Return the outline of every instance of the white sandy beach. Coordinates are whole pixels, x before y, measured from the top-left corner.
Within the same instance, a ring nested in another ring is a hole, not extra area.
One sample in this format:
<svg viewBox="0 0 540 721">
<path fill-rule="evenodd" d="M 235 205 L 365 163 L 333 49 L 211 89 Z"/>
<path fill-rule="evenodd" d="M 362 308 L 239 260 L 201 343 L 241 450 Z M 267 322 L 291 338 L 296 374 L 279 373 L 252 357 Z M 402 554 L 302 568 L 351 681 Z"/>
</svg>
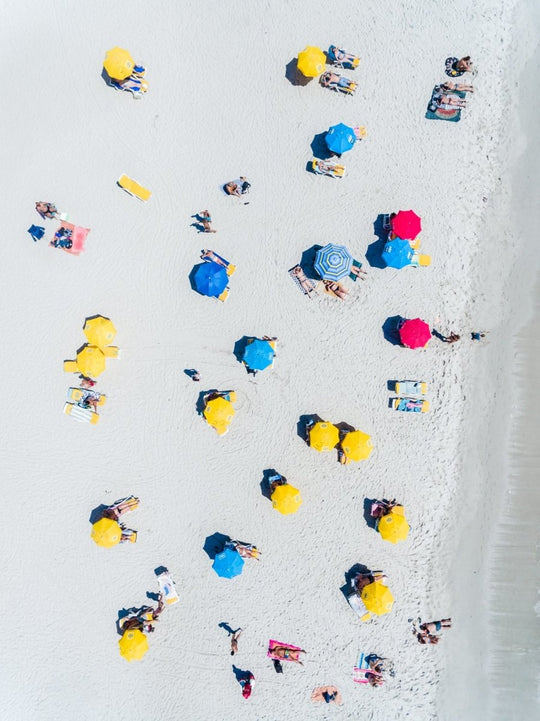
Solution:
<svg viewBox="0 0 540 721">
<path fill-rule="evenodd" d="M 112 714 L 120 721 L 283 721 L 309 719 L 511 720 L 501 714 L 498 652 L 508 643 L 497 623 L 491 545 L 505 497 L 512 397 L 507 388 L 517 359 L 508 349 L 507 334 L 529 320 L 537 256 L 519 274 L 517 261 L 526 243 L 510 231 L 537 179 L 532 168 L 516 206 L 512 175 L 531 129 L 518 121 L 519 79 L 536 47 L 534 17 L 513 1 L 423 3 L 413 0 L 277 2 L 75 2 L 12 0 L 4 3 L 3 195 L 9 204 L 3 218 L 3 406 L 2 601 L 8 617 L 1 644 L 0 717 L 9 721 L 96 721 Z M 72 379 L 61 366 L 82 344 L 84 318 L 100 313 L 114 320 L 122 358 L 110 361 L 97 386 L 108 398 L 97 427 L 77 423 L 61 412 Z M 311 246 L 343 242 L 368 271 L 367 281 L 351 283 L 348 301 L 303 297 L 287 272 Z M 432 256 L 430 268 L 380 269 L 366 262 L 378 215 L 412 207 L 422 218 L 422 251 Z M 154 568 L 169 567 L 182 600 L 162 615 L 143 661 L 129 664 L 119 656 L 115 623 L 121 609 L 143 605 L 157 588 Z M 354 97 L 339 96 L 312 83 L 296 87 L 286 78 L 286 67 L 308 43 L 326 49 L 331 42 L 359 54 Z M 316 453 L 297 435 L 297 423 L 309 413 L 369 432 L 375 449 L 368 461 L 341 467 L 334 454 Z M 478 67 L 474 93 L 458 124 L 423 119 L 433 85 L 444 80 L 444 59 L 468 54 Z M 341 591 L 347 570 L 357 563 L 385 571 L 395 602 L 392 613 L 361 625 Z M 339 181 L 305 172 L 314 137 L 338 122 L 367 126 L 368 137 L 343 157 L 348 176 Z M 57 228 L 34 213 L 36 200 L 51 200 L 78 225 L 91 228 L 85 252 L 78 258 L 33 241 L 25 231 L 32 223 Z M 105 550 L 90 540 L 91 509 L 134 493 L 142 503 L 126 524 L 138 530 L 138 542 Z M 100 75 L 107 48 L 125 46 L 146 67 L 150 90 L 140 102 L 105 85 Z M 261 562 L 246 563 L 243 575 L 227 581 L 214 574 L 204 541 L 215 532 L 252 542 L 262 550 Z M 212 248 L 237 266 L 225 304 L 193 292 L 188 277 L 204 246 Z M 443 333 L 454 329 L 463 339 L 452 346 L 434 339 L 420 352 L 392 345 L 383 337 L 383 322 L 396 315 L 423 318 Z M 395 497 L 404 504 L 411 527 L 407 542 L 387 544 L 364 521 L 364 498 Z M 228 434 L 220 438 L 195 410 L 200 391 L 236 389 L 237 413 Z M 279 338 L 274 368 L 251 377 L 232 352 L 238 339 L 267 334 Z M 425 416 L 389 410 L 388 380 L 410 378 L 428 381 L 431 410 Z M 263 470 L 274 467 L 302 492 L 303 504 L 297 515 L 280 516 L 261 492 Z M 354 685 L 351 672 L 361 650 L 393 659 L 397 674 L 378 690 Z M 454 626 L 437 648 L 418 646 L 406 620 L 420 615 L 426 620 L 453 616 Z M 289 664 L 279 676 L 265 655 L 270 637 L 307 649 L 305 667 Z M 242 174 L 252 183 L 248 206 L 221 193 L 221 184 Z M 326 683 L 340 687 L 343 707 L 311 704 L 311 690 Z M 142 204 L 115 186 L 124 171 L 153 192 Z M 208 207 L 218 233 L 198 235 L 191 216 Z M 255 675 L 253 696 L 244 701 L 232 664 Z M 238 655 L 232 659 L 222 621 L 244 629 Z M 525 657 L 539 671 L 538 646 L 512 656 L 512 667 Z M 473 330 L 489 330 L 489 344 L 480 347 L 468 340 Z M 182 370 L 197 367 L 202 381 L 194 384 Z M 476 523 L 489 489 L 490 513 Z M 534 719 L 535 699 L 528 699 L 526 719 Z M 518 680 L 505 695 L 520 697 Z M 486 369 L 494 379 L 480 392 Z"/>
</svg>

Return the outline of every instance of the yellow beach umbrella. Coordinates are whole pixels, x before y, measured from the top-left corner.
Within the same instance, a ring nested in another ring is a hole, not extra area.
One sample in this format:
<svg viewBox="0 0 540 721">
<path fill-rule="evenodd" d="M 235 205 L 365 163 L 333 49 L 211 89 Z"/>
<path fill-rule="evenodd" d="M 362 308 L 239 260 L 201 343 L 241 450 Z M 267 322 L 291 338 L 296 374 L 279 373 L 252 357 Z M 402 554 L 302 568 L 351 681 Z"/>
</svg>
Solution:
<svg viewBox="0 0 540 721">
<path fill-rule="evenodd" d="M 394 544 L 407 538 L 409 530 L 409 525 L 404 514 L 404 510 L 402 506 L 395 506 L 390 513 L 380 518 L 378 522 L 378 531 L 383 539 Z"/>
<path fill-rule="evenodd" d="M 361 597 L 367 610 L 372 613 L 378 615 L 382 615 L 391 612 L 394 600 L 391 592 L 389 588 L 379 581 L 376 581 L 365 586 L 361 593 Z"/>
<path fill-rule="evenodd" d="M 128 51 L 119 47 L 114 47 L 106 53 L 105 59 L 103 65 L 110 78 L 118 80 L 123 80 L 129 77 L 132 73 L 135 64 L 132 57 Z"/>
<path fill-rule="evenodd" d="M 108 318 L 101 316 L 97 316 L 86 320 L 83 330 L 90 344 L 103 348 L 111 344 L 114 340 L 116 333 L 116 329 L 111 320 Z"/>
<path fill-rule="evenodd" d="M 125 631 L 122 637 L 119 641 L 119 645 L 120 653 L 126 660 L 130 662 L 134 660 L 141 660 L 148 650 L 148 641 L 146 636 L 138 629 L 132 629 Z"/>
<path fill-rule="evenodd" d="M 302 499 L 299 490 L 288 484 L 284 484 L 276 487 L 271 496 L 273 506 L 276 510 L 285 515 L 291 514 L 296 512 L 302 503 Z"/>
<path fill-rule="evenodd" d="M 324 71 L 326 62 L 326 57 L 321 49 L 315 46 L 307 46 L 303 51 L 299 53 L 298 58 L 297 67 L 304 76 L 309 77 L 318 77 Z"/>
<path fill-rule="evenodd" d="M 372 453 L 373 447 L 370 436 L 362 431 L 356 430 L 346 434 L 341 444 L 341 446 L 345 454 L 350 460 L 359 461 L 367 459 Z"/>
<path fill-rule="evenodd" d="M 96 346 L 87 344 L 78 352 L 76 360 L 78 370 L 85 376 L 92 378 L 99 376 L 105 369 L 106 365 L 106 359 L 102 350 Z"/>
<path fill-rule="evenodd" d="M 223 397 L 218 397 L 208 401 L 203 413 L 209 424 L 216 428 L 217 430 L 221 430 L 230 423 L 235 413 L 235 410 L 231 402 Z"/>
<path fill-rule="evenodd" d="M 312 447 L 316 450 L 321 452 L 330 451 L 336 446 L 339 440 L 339 432 L 337 427 L 328 422 L 317 422 L 311 429 L 309 433 L 310 445 Z"/>
<path fill-rule="evenodd" d="M 93 524 L 92 529 L 91 536 L 97 545 L 108 548 L 115 546 L 120 542 L 122 531 L 117 521 L 109 518 L 102 518 Z"/>
</svg>

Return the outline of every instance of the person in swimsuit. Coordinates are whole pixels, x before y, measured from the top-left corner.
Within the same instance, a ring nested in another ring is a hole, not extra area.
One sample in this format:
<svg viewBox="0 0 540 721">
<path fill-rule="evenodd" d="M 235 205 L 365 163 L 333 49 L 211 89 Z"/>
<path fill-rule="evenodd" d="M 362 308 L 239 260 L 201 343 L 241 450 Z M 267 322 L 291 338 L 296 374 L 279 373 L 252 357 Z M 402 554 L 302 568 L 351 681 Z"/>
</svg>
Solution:
<svg viewBox="0 0 540 721">
<path fill-rule="evenodd" d="M 447 91 L 470 92 L 474 92 L 474 88 L 471 84 L 456 83 L 448 81 L 439 86 L 443 89 Z"/>
<path fill-rule="evenodd" d="M 343 300 L 345 300 L 349 292 L 348 290 L 338 283 L 334 281 L 328 280 L 323 280 L 323 284 L 328 291 L 335 296 Z"/>
<path fill-rule="evenodd" d="M 41 217 L 51 219 L 55 218 L 58 213 L 56 206 L 52 203 L 40 201 L 35 203 L 35 207 L 36 211 L 40 214 Z"/>
<path fill-rule="evenodd" d="M 438 633 L 443 629 L 447 628 L 451 628 L 452 625 L 451 618 L 450 618 L 432 622 L 428 622 L 420 624 L 420 630 L 430 634 Z"/>
<path fill-rule="evenodd" d="M 203 232 L 208 233 L 213 233 L 218 232 L 211 228 L 212 219 L 210 214 L 208 210 L 202 210 L 198 215 L 201 223 L 203 227 Z"/>
<path fill-rule="evenodd" d="M 315 289 L 306 276 L 301 266 L 297 265 L 291 271 L 293 275 L 297 278 L 300 285 L 307 295 L 310 296 L 310 293 L 314 291 Z"/>
<path fill-rule="evenodd" d="M 230 643 L 231 643 L 231 656 L 234 656 L 237 652 L 238 654 L 238 639 L 242 632 L 242 628 L 238 628 L 232 635 Z"/>
<path fill-rule="evenodd" d="M 351 90 L 355 83 L 347 78 L 333 72 L 327 71 L 321 75 L 319 80 L 321 85 L 325 87 L 333 89 L 337 89 L 342 88 L 346 90 Z"/>
<path fill-rule="evenodd" d="M 303 662 L 300 660 L 299 655 L 301 653 L 306 653 L 306 651 L 302 649 L 292 649 L 288 647 L 287 646 L 275 646 L 271 649 L 271 653 L 281 659 L 291 661 L 303 665 Z"/>
<path fill-rule="evenodd" d="M 205 261 L 210 261 L 227 268 L 229 264 L 226 262 L 212 250 L 207 249 L 203 249 L 201 255 L 201 259 Z M 216 232 L 215 230 L 210 232 Z"/>
</svg>

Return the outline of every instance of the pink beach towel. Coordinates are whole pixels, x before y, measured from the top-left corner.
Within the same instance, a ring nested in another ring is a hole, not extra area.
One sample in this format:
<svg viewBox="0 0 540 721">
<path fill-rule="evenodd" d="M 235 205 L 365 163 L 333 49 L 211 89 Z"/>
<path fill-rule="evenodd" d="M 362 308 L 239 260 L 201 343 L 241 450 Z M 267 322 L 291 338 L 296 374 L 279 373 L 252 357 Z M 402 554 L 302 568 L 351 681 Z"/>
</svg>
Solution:
<svg viewBox="0 0 540 721">
<path fill-rule="evenodd" d="M 71 248 L 60 248 L 68 253 L 77 255 L 81 253 L 84 249 L 86 238 L 90 230 L 73 224 L 66 221 L 62 221 L 59 228 L 65 228 L 71 230 L 72 234 L 71 237 L 72 244 Z"/>
<path fill-rule="evenodd" d="M 269 648 L 267 654 L 267 656 L 273 659 L 282 660 L 291 660 L 289 659 L 284 659 L 277 656 L 271 651 L 277 646 L 284 647 L 293 650 L 301 650 L 301 648 L 293 645 L 278 641 L 274 640 L 269 640 Z"/>
</svg>

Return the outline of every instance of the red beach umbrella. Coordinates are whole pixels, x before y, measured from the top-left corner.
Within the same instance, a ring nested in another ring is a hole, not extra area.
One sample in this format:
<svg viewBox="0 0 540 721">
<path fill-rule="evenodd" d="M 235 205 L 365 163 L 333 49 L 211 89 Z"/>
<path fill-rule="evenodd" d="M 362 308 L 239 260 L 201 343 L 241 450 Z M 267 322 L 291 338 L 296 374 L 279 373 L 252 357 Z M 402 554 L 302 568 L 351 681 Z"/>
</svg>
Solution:
<svg viewBox="0 0 540 721">
<path fill-rule="evenodd" d="M 424 321 L 419 318 L 404 320 L 399 330 L 400 338 L 403 345 L 412 349 L 421 348 L 426 346 L 431 337 L 431 331 L 429 325 Z"/>
<path fill-rule="evenodd" d="M 391 228 L 395 235 L 402 239 L 409 240 L 414 240 L 421 231 L 421 218 L 412 210 L 400 210 L 391 221 Z"/>
</svg>

